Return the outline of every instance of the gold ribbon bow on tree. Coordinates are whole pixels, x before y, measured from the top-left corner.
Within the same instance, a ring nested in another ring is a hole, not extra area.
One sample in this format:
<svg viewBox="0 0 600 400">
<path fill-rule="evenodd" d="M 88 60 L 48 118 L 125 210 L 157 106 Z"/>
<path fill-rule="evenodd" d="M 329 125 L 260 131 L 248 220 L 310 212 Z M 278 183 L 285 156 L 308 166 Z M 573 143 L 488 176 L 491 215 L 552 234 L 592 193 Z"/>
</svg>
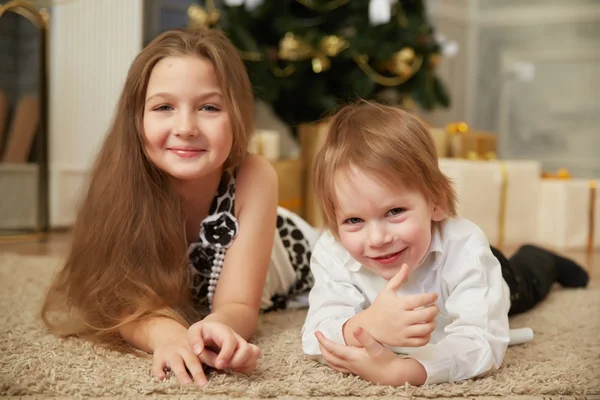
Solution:
<svg viewBox="0 0 600 400">
<path fill-rule="evenodd" d="M 189 22 L 189 26 L 193 28 L 208 28 L 213 26 L 219 21 L 220 17 L 220 13 L 218 9 L 214 6 L 214 0 L 206 0 L 206 8 L 196 4 L 192 5 L 188 7 L 187 14 Z"/>
<path fill-rule="evenodd" d="M 318 49 L 314 49 L 307 41 L 291 32 L 287 32 L 279 42 L 278 55 L 280 59 L 288 61 L 302 61 L 312 59 L 312 68 L 315 73 L 320 73 L 328 70 L 331 66 L 331 62 L 329 58 L 336 56 L 348 47 L 348 41 L 335 35 L 324 36 L 319 43 Z M 294 71 L 291 69 L 290 74 Z"/>
</svg>

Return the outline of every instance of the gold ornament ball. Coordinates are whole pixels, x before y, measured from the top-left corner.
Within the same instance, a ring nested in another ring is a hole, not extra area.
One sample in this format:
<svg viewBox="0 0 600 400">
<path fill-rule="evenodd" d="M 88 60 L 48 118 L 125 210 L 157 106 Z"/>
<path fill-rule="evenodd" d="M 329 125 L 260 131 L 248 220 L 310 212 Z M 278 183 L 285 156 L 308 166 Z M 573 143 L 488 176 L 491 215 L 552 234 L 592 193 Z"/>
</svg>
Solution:
<svg viewBox="0 0 600 400">
<path fill-rule="evenodd" d="M 437 53 L 433 54 L 432 54 L 429 59 L 429 65 L 434 68 L 438 66 L 441 60 L 441 55 Z"/>
<path fill-rule="evenodd" d="M 414 61 L 415 55 L 415 53 L 413 49 L 409 47 L 407 47 L 403 48 L 394 54 L 394 58 L 396 62 L 402 62 L 410 64 Z"/>
<path fill-rule="evenodd" d="M 459 122 L 457 125 L 457 128 L 458 132 L 463 133 L 465 133 L 469 131 L 469 127 L 468 127 L 467 123 L 463 122 Z"/>
<path fill-rule="evenodd" d="M 403 77 L 408 77 L 412 75 L 413 71 L 410 65 L 409 65 L 405 63 L 400 63 L 395 66 L 394 71 L 398 76 Z"/>
<path fill-rule="evenodd" d="M 312 66 L 313 72 L 318 73 L 320 73 L 326 71 L 331 67 L 331 63 L 328 57 L 322 55 L 318 55 L 318 56 L 313 58 L 312 61 Z"/>
</svg>

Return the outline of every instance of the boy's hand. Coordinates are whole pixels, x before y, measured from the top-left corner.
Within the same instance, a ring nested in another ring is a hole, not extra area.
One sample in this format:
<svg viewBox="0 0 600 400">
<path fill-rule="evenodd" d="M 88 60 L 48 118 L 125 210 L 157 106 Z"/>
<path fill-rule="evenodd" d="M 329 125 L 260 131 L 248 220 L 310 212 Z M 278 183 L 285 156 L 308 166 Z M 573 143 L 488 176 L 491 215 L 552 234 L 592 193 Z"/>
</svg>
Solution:
<svg viewBox="0 0 600 400">
<path fill-rule="evenodd" d="M 373 383 L 399 386 L 408 381 L 413 384 L 423 384 L 426 379 L 426 372 L 421 365 L 414 365 L 413 360 L 407 361 L 400 358 L 391 350 L 378 342 L 362 328 L 357 328 L 353 333 L 361 347 L 347 346 L 338 344 L 328 339 L 320 332 L 315 333 L 320 345 L 321 352 L 330 367 L 342 373 L 351 373 Z"/>
<path fill-rule="evenodd" d="M 364 327 L 372 337 L 379 342 L 389 346 L 412 347 L 419 347 L 428 343 L 431 338 L 431 334 L 435 329 L 435 319 L 440 309 L 434 304 L 437 299 L 437 293 L 428 293 L 399 297 L 397 292 L 408 276 L 409 268 L 405 263 L 402 268 L 386 285 L 368 309 L 357 315 L 358 319 L 352 322 L 353 318 L 346 323 L 349 329 L 355 330 L 358 326 Z M 343 332 L 348 345 L 357 345 L 356 340 L 347 341 L 346 325 Z"/>
</svg>

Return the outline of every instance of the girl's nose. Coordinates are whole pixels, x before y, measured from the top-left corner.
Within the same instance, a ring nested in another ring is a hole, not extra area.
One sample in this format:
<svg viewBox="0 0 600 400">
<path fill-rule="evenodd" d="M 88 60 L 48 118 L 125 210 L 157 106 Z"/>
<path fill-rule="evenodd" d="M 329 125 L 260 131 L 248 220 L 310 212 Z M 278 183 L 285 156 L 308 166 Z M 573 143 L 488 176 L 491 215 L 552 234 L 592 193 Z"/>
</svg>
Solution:
<svg viewBox="0 0 600 400">
<path fill-rule="evenodd" d="M 174 129 L 174 134 L 178 136 L 187 137 L 193 137 L 197 136 L 197 130 L 194 119 L 186 113 L 181 113 L 178 117 L 176 121 L 177 123 Z"/>
</svg>

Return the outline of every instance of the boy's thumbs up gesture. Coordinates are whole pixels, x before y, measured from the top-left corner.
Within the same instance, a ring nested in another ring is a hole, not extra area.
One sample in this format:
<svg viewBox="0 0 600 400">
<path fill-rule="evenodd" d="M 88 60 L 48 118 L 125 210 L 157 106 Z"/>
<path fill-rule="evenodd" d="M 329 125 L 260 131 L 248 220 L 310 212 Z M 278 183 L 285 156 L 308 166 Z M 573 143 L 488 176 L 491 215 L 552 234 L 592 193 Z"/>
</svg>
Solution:
<svg viewBox="0 0 600 400">
<path fill-rule="evenodd" d="M 438 307 L 434 304 L 437 299 L 437 293 L 426 293 L 399 297 L 397 292 L 408 277 L 409 269 L 408 265 L 404 264 L 398 272 L 386 285 L 369 308 L 358 314 L 344 324 L 344 337 L 347 344 L 356 346 L 360 345 L 352 333 L 358 327 L 362 327 L 375 339 L 385 345 L 397 347 L 419 347 L 428 343 L 435 328 L 435 319 L 439 311 Z"/>
</svg>

